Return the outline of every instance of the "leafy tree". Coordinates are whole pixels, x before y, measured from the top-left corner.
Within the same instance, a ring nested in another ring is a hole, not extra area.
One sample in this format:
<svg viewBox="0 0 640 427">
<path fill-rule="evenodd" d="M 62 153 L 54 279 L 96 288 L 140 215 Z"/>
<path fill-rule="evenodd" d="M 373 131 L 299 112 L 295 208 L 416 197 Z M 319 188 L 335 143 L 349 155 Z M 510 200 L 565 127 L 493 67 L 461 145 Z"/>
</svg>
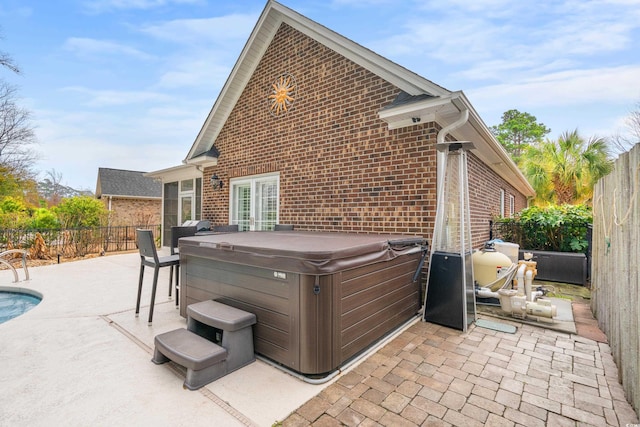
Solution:
<svg viewBox="0 0 640 427">
<path fill-rule="evenodd" d="M 28 208 L 20 198 L 10 197 L 4 197 L 0 203 L 0 228 L 11 229 L 26 227 L 30 219 L 30 213 Z"/>
<path fill-rule="evenodd" d="M 541 142 L 550 131 L 544 124 L 537 122 L 537 117 L 525 112 L 521 112 L 516 109 L 505 111 L 502 116 L 502 123 L 496 126 L 491 126 L 491 131 L 497 139 L 511 156 L 513 160 L 517 163 L 526 147 Z"/>
<path fill-rule="evenodd" d="M 82 196 L 63 199 L 61 203 L 53 209 L 56 213 L 60 222 L 61 228 L 97 227 L 103 225 L 108 217 L 108 211 L 101 201 L 88 196 Z"/>
<path fill-rule="evenodd" d="M 17 92 L 15 87 L 0 79 L 0 196 L 20 196 L 32 199 L 35 186 L 31 169 L 37 159 L 37 153 L 31 147 L 37 142 L 34 130 L 30 122 L 30 111 L 19 107 L 16 101 L 17 97 Z M 20 69 L 9 55 L 4 52 L 0 51 L 0 66 L 5 68 L 20 75 Z M 29 192 L 31 197 L 27 197 Z"/>
<path fill-rule="evenodd" d="M 552 203 L 563 204 L 590 203 L 592 198 L 594 184 L 602 177 L 608 174 L 613 167 L 608 144 L 603 138 L 592 138 L 585 140 L 575 130 L 571 132 L 564 132 L 557 141 L 547 140 L 535 146 L 529 146 L 521 161 L 521 168 L 536 192 L 535 203 L 540 204 Z"/>
</svg>

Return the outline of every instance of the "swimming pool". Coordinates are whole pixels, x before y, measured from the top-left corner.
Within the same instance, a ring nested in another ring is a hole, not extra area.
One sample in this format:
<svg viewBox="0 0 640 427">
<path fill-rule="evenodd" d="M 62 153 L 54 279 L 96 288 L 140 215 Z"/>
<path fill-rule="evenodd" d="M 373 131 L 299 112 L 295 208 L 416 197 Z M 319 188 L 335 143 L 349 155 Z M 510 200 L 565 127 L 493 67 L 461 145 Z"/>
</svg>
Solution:
<svg viewBox="0 0 640 427">
<path fill-rule="evenodd" d="M 41 302 L 42 296 L 36 292 L 21 290 L 12 290 L 0 289 L 0 324 L 19 316 L 30 310 Z"/>
</svg>

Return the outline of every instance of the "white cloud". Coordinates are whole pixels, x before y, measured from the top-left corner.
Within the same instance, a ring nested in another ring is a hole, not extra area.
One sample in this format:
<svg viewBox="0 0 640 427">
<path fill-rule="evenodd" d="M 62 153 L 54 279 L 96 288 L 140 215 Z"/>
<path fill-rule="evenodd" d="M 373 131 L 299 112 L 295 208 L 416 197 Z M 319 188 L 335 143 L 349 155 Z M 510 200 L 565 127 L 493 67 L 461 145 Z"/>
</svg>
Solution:
<svg viewBox="0 0 640 427">
<path fill-rule="evenodd" d="M 33 8 L 28 6 L 19 6 L 13 7 L 6 5 L 0 5 L 0 16 L 5 17 L 17 16 L 18 17 L 23 18 L 32 16 L 33 12 Z"/>
<path fill-rule="evenodd" d="M 209 88 L 216 91 L 220 89 L 226 80 L 231 70 L 228 66 L 219 64 L 214 62 L 215 54 L 211 59 L 199 58 L 184 58 L 171 69 L 162 74 L 158 83 L 158 87 L 165 88 L 196 87 L 205 88 Z"/>
<path fill-rule="evenodd" d="M 172 99 L 170 96 L 162 93 L 150 91 L 130 91 L 98 90 L 90 89 L 83 87 L 73 86 L 60 89 L 63 91 L 79 93 L 89 99 L 83 105 L 94 107 L 102 107 L 124 105 L 140 104 L 148 102 L 167 102 Z"/>
<path fill-rule="evenodd" d="M 201 4 L 205 4 L 204 0 L 91 0 L 85 2 L 83 6 L 90 13 L 100 13 L 118 10 L 147 10 L 170 5 Z"/>
<path fill-rule="evenodd" d="M 386 4 L 393 5 L 393 4 L 397 5 L 399 1 L 395 0 L 333 0 L 331 3 L 332 7 L 340 7 L 344 6 L 359 7 L 366 7 L 382 5 Z"/>
<path fill-rule="evenodd" d="M 36 133 L 41 143 L 39 147 L 42 157 L 36 169 L 44 171 L 53 169 L 63 174 L 63 181 L 74 188 L 95 190 L 95 179 L 99 167 L 107 167 L 146 171 L 158 170 L 177 165 L 185 157 L 203 121 L 209 105 L 205 105 L 201 102 L 186 103 L 182 105 L 170 104 L 164 107 L 158 106 L 143 111 L 139 114 L 122 115 L 119 111 L 107 112 L 87 110 L 36 110 Z"/>
<path fill-rule="evenodd" d="M 92 39 L 88 38 L 71 37 L 66 40 L 62 48 L 80 56 L 92 56 L 115 55 L 123 55 L 144 60 L 153 59 L 153 56 L 139 50 L 126 45 L 110 41 Z"/>
<path fill-rule="evenodd" d="M 210 43 L 219 44 L 225 44 L 230 40 L 238 40 L 245 41 L 254 27 L 257 20 L 258 15 L 252 14 L 234 14 L 226 16 L 197 19 L 180 19 L 154 24 L 147 25 L 140 28 L 141 32 L 158 39 L 170 41 L 183 44 L 190 44 L 205 45 Z"/>
<path fill-rule="evenodd" d="M 547 106 L 568 106 L 591 102 L 595 104 L 620 103 L 630 103 L 640 98 L 640 65 L 618 67 L 561 71 L 519 81 L 513 81 L 508 83 L 481 87 L 468 91 L 473 98 L 485 101 L 493 99 L 511 99 L 518 102 L 522 102 L 532 107 Z"/>
</svg>

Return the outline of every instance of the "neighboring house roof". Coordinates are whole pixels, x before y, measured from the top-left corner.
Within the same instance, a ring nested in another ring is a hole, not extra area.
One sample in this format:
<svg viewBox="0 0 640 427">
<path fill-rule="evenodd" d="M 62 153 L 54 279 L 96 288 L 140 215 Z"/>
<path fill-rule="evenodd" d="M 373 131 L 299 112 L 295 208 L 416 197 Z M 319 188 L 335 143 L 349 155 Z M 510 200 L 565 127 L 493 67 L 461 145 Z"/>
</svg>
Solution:
<svg viewBox="0 0 640 427">
<path fill-rule="evenodd" d="M 162 195 L 162 184 L 159 180 L 145 176 L 145 172 L 105 168 L 99 168 L 96 190 L 97 199 L 106 196 L 125 198 L 154 199 L 161 199 Z"/>
<path fill-rule="evenodd" d="M 469 118 L 462 125 L 450 131 L 451 135 L 459 141 L 468 140 L 475 144 L 474 153 L 486 164 L 525 195 L 532 196 L 536 193 L 485 124 L 462 92 L 452 92 L 387 59 L 273 0 L 269 0 L 192 146 L 184 162 L 188 164 L 203 164 L 214 165 L 217 157 L 206 155 L 215 151 L 214 143 L 217 137 L 281 24 L 285 23 L 298 31 L 315 40 L 399 88 L 402 92 L 395 102 L 379 111 L 379 116 L 392 129 L 411 126 L 421 122 L 435 121 L 443 127 L 456 123 L 466 109 Z"/>
</svg>

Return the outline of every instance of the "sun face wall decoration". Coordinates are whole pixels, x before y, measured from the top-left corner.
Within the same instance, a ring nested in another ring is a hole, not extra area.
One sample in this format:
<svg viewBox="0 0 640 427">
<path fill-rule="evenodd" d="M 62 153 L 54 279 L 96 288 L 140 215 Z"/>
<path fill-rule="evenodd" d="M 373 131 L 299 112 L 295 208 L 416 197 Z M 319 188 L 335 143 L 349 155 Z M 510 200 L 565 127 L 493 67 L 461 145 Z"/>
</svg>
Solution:
<svg viewBox="0 0 640 427">
<path fill-rule="evenodd" d="M 268 97 L 269 107 L 271 114 L 277 117 L 282 115 L 290 110 L 295 99 L 296 85 L 294 76 L 288 73 L 284 73 L 277 77 L 271 86 L 271 91 Z"/>
</svg>

